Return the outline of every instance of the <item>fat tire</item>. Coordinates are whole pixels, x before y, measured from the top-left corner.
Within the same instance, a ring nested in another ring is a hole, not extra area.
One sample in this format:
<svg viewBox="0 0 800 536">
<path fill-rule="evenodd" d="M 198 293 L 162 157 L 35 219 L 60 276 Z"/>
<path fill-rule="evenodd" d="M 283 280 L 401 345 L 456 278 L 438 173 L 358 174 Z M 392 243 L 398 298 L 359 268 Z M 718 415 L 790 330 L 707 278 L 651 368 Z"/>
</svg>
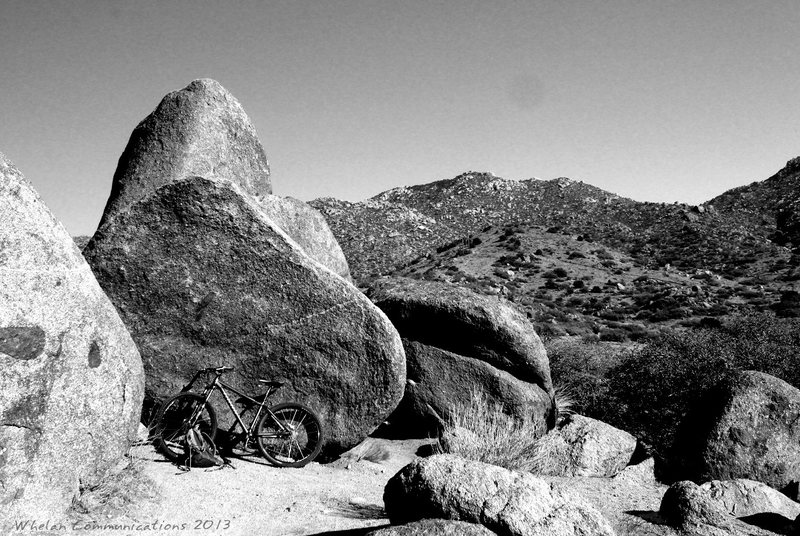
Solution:
<svg viewBox="0 0 800 536">
<path fill-rule="evenodd" d="M 282 447 L 288 445 L 289 456 L 281 456 L 283 447 L 275 448 L 278 443 L 262 436 L 265 432 L 276 431 L 277 428 L 269 412 L 264 414 L 256 428 L 257 444 L 263 456 L 274 465 L 281 467 L 303 467 L 315 459 L 322 449 L 324 442 L 324 431 L 319 417 L 308 407 L 298 403 L 286 402 L 272 406 L 269 410 L 283 423 L 295 423 L 303 427 L 303 441 L 308 440 L 308 446 L 300 450 L 301 458 L 293 457 L 291 443 L 287 440 L 279 440 Z"/>
<path fill-rule="evenodd" d="M 200 404 L 204 404 L 207 415 L 203 419 L 201 430 L 213 441 L 217 431 L 217 418 L 213 407 L 199 395 L 192 393 L 180 393 L 164 401 L 158 409 L 154 422 L 154 441 L 156 448 L 171 461 L 177 461 L 184 455 L 183 438 L 188 430 L 188 421 L 195 407 Z M 179 421 L 180 425 L 175 427 Z"/>
</svg>

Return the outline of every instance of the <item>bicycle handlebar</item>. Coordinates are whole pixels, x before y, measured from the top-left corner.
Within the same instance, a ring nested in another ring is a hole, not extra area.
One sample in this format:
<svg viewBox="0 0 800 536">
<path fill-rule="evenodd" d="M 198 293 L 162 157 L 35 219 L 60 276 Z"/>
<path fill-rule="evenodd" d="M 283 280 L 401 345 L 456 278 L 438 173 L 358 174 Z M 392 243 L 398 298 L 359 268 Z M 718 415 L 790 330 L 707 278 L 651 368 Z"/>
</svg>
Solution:
<svg viewBox="0 0 800 536">
<path fill-rule="evenodd" d="M 181 392 L 186 392 L 190 390 L 194 384 L 203 374 L 214 373 L 218 375 L 235 370 L 233 367 L 223 366 L 218 367 L 210 367 L 203 369 L 198 369 L 189 383 L 182 388 Z"/>
</svg>

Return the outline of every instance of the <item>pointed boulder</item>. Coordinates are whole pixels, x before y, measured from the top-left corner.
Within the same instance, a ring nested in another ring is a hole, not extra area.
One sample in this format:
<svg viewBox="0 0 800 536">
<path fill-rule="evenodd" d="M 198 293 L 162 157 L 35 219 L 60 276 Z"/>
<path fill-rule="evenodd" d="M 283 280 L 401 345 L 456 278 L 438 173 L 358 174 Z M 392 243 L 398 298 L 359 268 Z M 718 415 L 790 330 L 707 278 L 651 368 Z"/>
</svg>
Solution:
<svg viewBox="0 0 800 536">
<path fill-rule="evenodd" d="M 134 203 L 150 195 L 159 187 L 193 176 L 208 176 L 234 183 L 252 198 L 262 203 L 262 209 L 313 258 L 349 280 L 351 274 L 343 253 L 322 215 L 308 205 L 295 199 L 273 196 L 267 157 L 253 125 L 238 100 L 216 81 L 211 79 L 197 79 L 183 89 L 167 94 L 155 110 L 136 127 L 120 159 L 113 179 L 112 190 L 101 221 L 101 226 Z"/>
<path fill-rule="evenodd" d="M 240 103 L 218 81 L 198 78 L 182 89 L 166 95 L 155 110 L 134 129 L 128 144 L 120 159 L 113 179 L 112 190 L 101 223 L 152 192 L 159 187 L 190 176 L 211 174 L 234 182 L 249 194 L 256 196 L 272 193 L 267 156 L 254 128 Z"/>
<path fill-rule="evenodd" d="M 57 222 L 19 171 L 0 153 L 0 335 L 0 513 L 0 524 L 32 518 L 58 519 L 69 506 L 80 486 L 98 485 L 108 472 L 123 459 L 136 435 L 142 404 L 144 377 L 139 353 L 118 315 L 63 226 Z"/>
</svg>

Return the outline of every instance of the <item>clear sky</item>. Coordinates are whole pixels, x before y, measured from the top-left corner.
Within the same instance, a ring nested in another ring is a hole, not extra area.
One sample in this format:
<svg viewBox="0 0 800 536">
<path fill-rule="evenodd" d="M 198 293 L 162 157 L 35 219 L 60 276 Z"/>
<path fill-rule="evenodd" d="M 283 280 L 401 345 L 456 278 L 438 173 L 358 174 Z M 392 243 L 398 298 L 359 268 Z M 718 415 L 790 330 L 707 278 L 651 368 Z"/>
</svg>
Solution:
<svg viewBox="0 0 800 536">
<path fill-rule="evenodd" d="M 466 170 L 489 171 L 508 179 L 571 177 L 637 200 L 700 203 L 732 187 L 767 178 L 800 152 L 800 4 L 797 0 L 635 1 L 374 0 L 276 1 L 74 1 L 0 0 L 0 150 L 19 167 L 71 234 L 92 234 L 100 218 L 118 159 L 135 125 L 155 108 L 163 95 L 203 76 L 217 79 L 240 100 L 260 135 L 271 164 L 274 193 L 307 200 L 322 196 L 359 201 L 389 188 L 451 178 Z"/>
</svg>

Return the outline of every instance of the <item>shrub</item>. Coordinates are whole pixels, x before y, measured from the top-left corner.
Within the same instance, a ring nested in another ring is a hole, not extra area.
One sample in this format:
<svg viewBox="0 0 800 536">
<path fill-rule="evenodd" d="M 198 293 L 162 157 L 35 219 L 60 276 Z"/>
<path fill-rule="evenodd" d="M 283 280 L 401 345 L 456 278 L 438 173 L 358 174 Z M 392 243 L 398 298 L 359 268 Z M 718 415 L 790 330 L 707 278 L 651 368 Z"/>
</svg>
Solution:
<svg viewBox="0 0 800 536">
<path fill-rule="evenodd" d="M 608 395 L 587 413 L 602 414 L 607 422 L 630 432 L 651 447 L 659 462 L 669 464 L 670 452 L 678 426 L 688 410 L 706 390 L 736 370 L 757 370 L 779 377 L 796 386 L 800 386 L 800 370 L 796 365 L 795 357 L 800 351 L 800 321 L 778 319 L 771 315 L 762 313 L 744 317 L 734 317 L 717 329 L 697 329 L 666 332 L 632 354 L 622 363 L 608 371 L 606 378 Z"/>
<path fill-rule="evenodd" d="M 542 457 L 538 449 L 539 439 L 545 431 L 541 426 L 528 421 L 520 422 L 505 413 L 502 404 L 489 402 L 483 393 L 473 390 L 469 405 L 458 405 L 451 407 L 449 422 L 445 423 L 439 444 L 439 452 L 456 454 L 468 459 L 496 465 L 513 470 L 537 472 L 541 467 Z"/>
<path fill-rule="evenodd" d="M 572 401 L 571 407 L 575 412 L 603 419 L 602 410 L 607 406 L 602 402 L 609 397 L 606 375 L 609 370 L 623 361 L 628 350 L 621 345 L 612 343 L 600 343 L 597 335 L 588 335 L 579 340 L 572 339 L 547 341 L 546 343 L 553 383 L 564 387 Z"/>
</svg>

